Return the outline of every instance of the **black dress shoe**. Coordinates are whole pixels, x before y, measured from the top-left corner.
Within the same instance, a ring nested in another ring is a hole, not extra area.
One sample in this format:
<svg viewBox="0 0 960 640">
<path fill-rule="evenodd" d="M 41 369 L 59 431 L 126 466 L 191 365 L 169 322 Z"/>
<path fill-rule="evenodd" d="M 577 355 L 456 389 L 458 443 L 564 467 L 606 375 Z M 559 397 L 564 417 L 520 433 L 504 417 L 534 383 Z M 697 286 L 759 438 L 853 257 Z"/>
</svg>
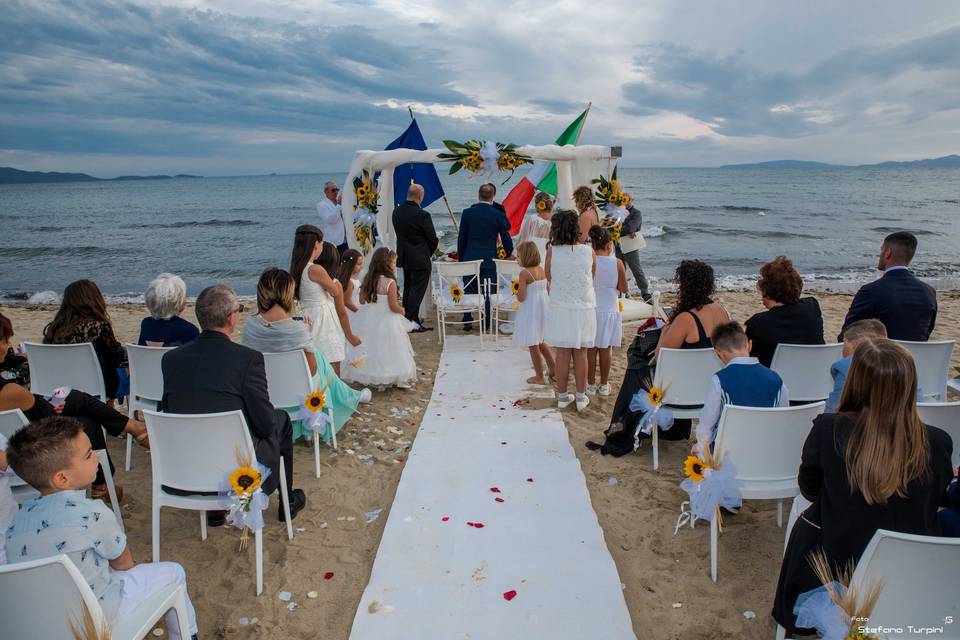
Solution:
<svg viewBox="0 0 960 640">
<path fill-rule="evenodd" d="M 300 489 L 292 489 L 289 494 L 291 520 L 295 519 L 296 515 L 306 507 L 306 499 L 304 491 Z M 278 519 L 282 522 L 286 521 L 283 505 L 281 504 L 278 511 Z"/>
<path fill-rule="evenodd" d="M 473 325 L 471 324 L 465 324 L 463 328 L 464 332 L 469 333 L 473 331 Z"/>
<path fill-rule="evenodd" d="M 212 527 L 219 527 L 224 525 L 226 520 L 226 511 L 206 511 L 207 526 Z"/>
<path fill-rule="evenodd" d="M 431 331 L 434 329 L 431 327 L 427 327 L 419 324 L 418 328 L 412 332 L 419 333 Z"/>
</svg>

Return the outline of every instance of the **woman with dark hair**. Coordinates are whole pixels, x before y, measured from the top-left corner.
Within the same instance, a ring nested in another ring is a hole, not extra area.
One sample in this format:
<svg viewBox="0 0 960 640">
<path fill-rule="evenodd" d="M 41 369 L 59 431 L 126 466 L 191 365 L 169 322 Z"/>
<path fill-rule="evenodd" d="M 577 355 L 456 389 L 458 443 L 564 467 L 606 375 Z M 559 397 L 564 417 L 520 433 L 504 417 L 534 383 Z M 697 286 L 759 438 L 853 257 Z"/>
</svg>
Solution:
<svg viewBox="0 0 960 640">
<path fill-rule="evenodd" d="M 812 503 L 797 520 L 791 532 L 782 563 L 772 615 L 789 632 L 805 635 L 812 631 L 796 628 L 795 604 L 799 595 L 822 585 L 809 564 L 809 553 L 821 548 L 834 570 L 857 562 L 877 529 L 929 536 L 941 535 L 937 512 L 953 474 L 951 465 L 952 445 L 950 436 L 940 429 L 922 424 L 915 405 L 917 375 L 912 356 L 900 345 L 886 338 L 860 342 L 854 354 L 837 412 L 817 416 L 803 448 L 798 477 L 801 494 Z"/>
<path fill-rule="evenodd" d="M 580 186 L 574 191 L 572 195 L 579 217 L 579 242 L 585 243 L 589 243 L 589 231 L 592 226 L 599 224 L 599 218 L 596 210 L 594 194 L 592 188 L 588 186 Z"/>
<path fill-rule="evenodd" d="M 0 312 L 0 360 L 0 379 L 16 383 L 25 387 L 29 387 L 29 366 L 26 356 L 19 347 L 15 351 L 11 344 L 11 340 L 14 334 L 12 322 Z"/>
<path fill-rule="evenodd" d="M 121 380 L 121 375 L 118 369 L 126 366 L 126 352 L 115 336 L 103 296 L 96 284 L 89 280 L 81 279 L 70 284 L 65 288 L 61 305 L 53 320 L 43 330 L 43 342 L 47 344 L 72 344 L 88 342 L 92 343 L 101 367 L 107 397 L 112 399 L 117 398 Z"/>
<path fill-rule="evenodd" d="M 777 347 L 780 343 L 807 345 L 824 344 L 823 320 L 819 304 L 814 297 L 800 298 L 804 282 L 791 261 L 782 255 L 761 266 L 757 287 L 762 297 L 762 303 L 767 310 L 754 315 L 744 324 L 747 335 L 752 342 L 751 354 L 763 365 L 769 367 Z"/>
</svg>

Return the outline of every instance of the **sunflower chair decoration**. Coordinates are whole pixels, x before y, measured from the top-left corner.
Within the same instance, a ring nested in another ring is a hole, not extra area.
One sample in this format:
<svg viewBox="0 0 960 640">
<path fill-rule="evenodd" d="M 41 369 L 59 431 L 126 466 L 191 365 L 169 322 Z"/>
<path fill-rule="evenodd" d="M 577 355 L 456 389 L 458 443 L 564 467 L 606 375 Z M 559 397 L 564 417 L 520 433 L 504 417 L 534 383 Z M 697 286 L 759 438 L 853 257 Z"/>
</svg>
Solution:
<svg viewBox="0 0 960 640">
<path fill-rule="evenodd" d="M 355 237 L 363 254 L 367 255 L 374 248 L 374 232 L 378 208 L 379 193 L 374 185 L 369 171 L 364 169 L 361 176 L 355 177 L 353 182 L 357 203 L 354 207 L 354 229 Z"/>
<path fill-rule="evenodd" d="M 451 140 L 443 140 L 444 145 L 450 151 L 438 154 L 439 159 L 454 160 L 448 173 L 451 175 L 463 169 L 475 175 L 491 174 L 495 171 L 510 171 L 512 177 L 514 170 L 525 164 L 532 163 L 532 159 L 517 152 L 516 144 L 493 143 L 488 141 L 470 140 L 463 143 Z"/>
<path fill-rule="evenodd" d="M 519 278 L 514 278 L 511 282 L 511 292 L 514 299 L 511 306 L 514 311 L 518 310 L 520 303 L 518 297 L 520 289 L 520 283 Z"/>
<path fill-rule="evenodd" d="M 319 390 L 316 389 L 305 396 L 299 407 L 299 410 L 296 418 L 302 421 L 303 426 L 313 432 L 323 435 L 328 433 L 328 424 L 332 430 L 332 423 L 329 416 L 324 410 L 326 403 L 325 394 L 331 381 L 329 379 L 326 384 Z"/>
<path fill-rule="evenodd" d="M 629 411 L 643 413 L 637 428 L 634 433 L 634 451 L 639 447 L 641 433 L 650 435 L 655 427 L 666 431 L 672 427 L 674 420 L 673 412 L 663 406 L 663 401 L 669 387 L 660 388 L 650 384 L 649 390 L 642 389 L 635 394 L 629 405 Z"/>
<path fill-rule="evenodd" d="M 449 291 L 452 301 L 458 305 L 463 295 L 463 291 L 461 287 L 458 282 L 453 282 L 450 286 Z"/>
<path fill-rule="evenodd" d="M 686 524 L 692 525 L 698 518 L 713 522 L 715 516 L 718 520 L 719 531 L 722 532 L 722 518 L 720 514 L 721 507 L 732 509 L 739 508 L 742 503 L 740 484 L 736 477 L 736 469 L 732 463 L 723 461 L 714 455 L 708 444 L 701 442 L 699 446 L 700 455 L 690 455 L 685 459 L 683 468 L 685 479 L 679 484 L 688 494 L 690 499 L 682 503 L 674 535 Z"/>
<path fill-rule="evenodd" d="M 238 467 L 227 473 L 221 484 L 219 492 L 219 505 L 227 511 L 227 523 L 242 529 L 238 551 L 244 551 L 247 547 L 250 530 L 259 531 L 264 527 L 263 511 L 268 506 L 269 498 L 262 490 L 262 484 L 270 474 L 270 470 L 254 460 L 248 455 L 235 451 Z"/>
<path fill-rule="evenodd" d="M 869 620 L 884 585 L 882 578 L 864 587 L 850 583 L 854 569 L 852 561 L 835 576 L 831 564 L 821 549 L 811 554 L 809 560 L 822 586 L 799 595 L 794 608 L 797 627 L 815 628 L 824 640 L 862 640 L 877 639 L 877 635 L 864 633 L 864 621 Z"/>
<path fill-rule="evenodd" d="M 496 251 L 497 259 L 501 260 L 505 260 L 507 257 L 506 249 L 498 239 Z"/>
<path fill-rule="evenodd" d="M 628 215 L 627 207 L 631 202 L 631 196 L 622 190 L 622 187 L 617 177 L 617 167 L 615 166 L 608 181 L 603 175 L 592 180 L 592 184 L 598 185 L 596 189 L 596 203 L 598 211 L 601 211 L 600 224 L 610 232 L 613 242 L 617 243 L 620 239 L 623 221 Z"/>
</svg>

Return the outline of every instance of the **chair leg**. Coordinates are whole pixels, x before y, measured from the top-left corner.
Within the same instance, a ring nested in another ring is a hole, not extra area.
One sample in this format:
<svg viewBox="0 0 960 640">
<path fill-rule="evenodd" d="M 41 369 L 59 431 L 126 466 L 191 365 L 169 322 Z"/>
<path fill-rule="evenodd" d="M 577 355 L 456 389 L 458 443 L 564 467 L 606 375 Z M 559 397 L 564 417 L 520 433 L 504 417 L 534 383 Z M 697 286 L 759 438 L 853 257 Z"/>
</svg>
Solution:
<svg viewBox="0 0 960 640">
<path fill-rule="evenodd" d="M 116 491 L 114 479 L 110 467 L 107 455 L 106 450 L 98 450 L 97 453 L 99 459 L 99 463 L 103 471 L 107 486 L 108 495 L 111 501 L 116 518 L 121 530 L 125 530 L 120 506 Z"/>
<path fill-rule="evenodd" d="M 281 457 L 279 470 L 280 474 L 280 496 L 285 516 L 288 539 L 293 540 L 293 530 L 288 491 L 285 475 L 285 464 L 283 458 Z"/>
<path fill-rule="evenodd" d="M 653 469 L 657 470 L 659 467 L 658 434 L 659 430 L 658 426 L 654 425 L 651 433 L 653 462 Z"/>
<path fill-rule="evenodd" d="M 155 563 L 160 561 L 160 507 L 156 495 L 153 499 L 152 516 L 152 560 Z"/>
<path fill-rule="evenodd" d="M 782 529 L 783 525 L 783 499 L 777 499 L 777 527 Z"/>
<path fill-rule="evenodd" d="M 315 472 L 316 478 L 320 478 L 321 473 L 320 458 L 320 440 L 318 432 L 313 432 L 313 444 L 315 463 Z"/>
<path fill-rule="evenodd" d="M 207 526 L 207 511 L 200 511 L 200 520 L 201 540 L 204 541 L 208 538 Z"/>
<path fill-rule="evenodd" d="M 263 590 L 263 552 L 262 529 L 259 529 L 254 532 L 255 542 L 256 583 L 256 595 L 258 596 L 262 594 Z"/>
<path fill-rule="evenodd" d="M 126 452 L 125 471 L 129 472 L 132 467 L 132 451 L 133 437 L 128 433 L 126 437 Z"/>
<path fill-rule="evenodd" d="M 711 578 L 714 583 L 717 583 L 717 558 L 718 536 L 718 528 L 717 515 L 716 513 L 711 521 L 710 539 L 711 557 Z"/>
<path fill-rule="evenodd" d="M 785 640 L 786 635 L 786 631 L 784 627 L 777 625 L 776 640 Z"/>
</svg>

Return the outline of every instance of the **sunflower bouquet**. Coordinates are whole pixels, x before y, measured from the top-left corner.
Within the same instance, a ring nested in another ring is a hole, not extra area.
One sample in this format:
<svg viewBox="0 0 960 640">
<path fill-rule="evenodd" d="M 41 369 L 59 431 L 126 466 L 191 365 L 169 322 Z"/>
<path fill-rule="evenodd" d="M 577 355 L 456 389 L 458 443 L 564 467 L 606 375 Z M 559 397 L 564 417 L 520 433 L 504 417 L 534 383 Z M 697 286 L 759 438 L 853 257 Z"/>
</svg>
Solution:
<svg viewBox="0 0 960 640">
<path fill-rule="evenodd" d="M 314 432 L 321 433 L 325 433 L 330 422 L 330 416 L 323 410 L 327 403 L 325 394 L 331 381 L 329 379 L 326 384 L 320 389 L 315 389 L 305 396 L 299 408 L 296 418 L 302 421 L 304 427 Z"/>
<path fill-rule="evenodd" d="M 366 210 L 375 215 L 378 211 L 379 193 L 373 183 L 372 176 L 368 170 L 364 169 L 361 176 L 354 177 L 353 184 L 356 196 L 356 202 L 355 209 L 361 208 Z"/>
<path fill-rule="evenodd" d="M 828 640 L 876 640 L 878 636 L 867 631 L 866 626 L 884 586 L 884 579 L 880 579 L 863 585 L 852 583 L 851 578 L 854 572 L 852 561 L 835 576 L 831 563 L 821 548 L 810 554 L 809 562 L 823 585 L 801 594 L 797 599 L 794 611 L 797 617 L 796 627 L 815 628 L 821 637 Z"/>
<path fill-rule="evenodd" d="M 374 248 L 373 228 L 375 223 L 370 223 L 363 220 L 355 220 L 354 225 L 354 230 L 355 238 L 360 247 L 361 252 L 365 255 L 369 254 Z"/>
<path fill-rule="evenodd" d="M 609 180 L 602 175 L 592 181 L 596 186 L 596 203 L 598 211 L 603 212 L 600 218 L 600 224 L 610 232 L 613 242 L 617 243 L 620 239 L 623 221 L 628 214 L 626 208 L 631 202 L 631 196 L 622 190 L 621 184 L 617 177 L 617 168 L 615 165 Z"/>
<path fill-rule="evenodd" d="M 688 493 L 690 499 L 682 503 L 675 534 L 684 523 L 702 519 L 712 521 L 715 517 L 722 532 L 721 507 L 730 509 L 739 508 L 742 502 L 740 484 L 736 477 L 736 470 L 732 463 L 722 460 L 713 453 L 708 446 L 701 443 L 699 455 L 691 455 L 686 458 L 683 465 L 684 479 L 679 486 Z M 689 511 L 684 510 L 689 504 Z"/>
<path fill-rule="evenodd" d="M 438 158 L 453 161 L 449 171 L 450 175 L 464 169 L 475 175 L 483 173 L 489 174 L 495 171 L 510 171 L 512 176 L 513 171 L 524 164 L 532 163 L 532 159 L 517 152 L 516 144 L 494 143 L 488 141 L 470 140 L 461 143 L 453 140 L 443 140 L 443 144 L 449 151 L 438 154 Z"/>
<path fill-rule="evenodd" d="M 372 176 L 368 170 L 364 169 L 361 176 L 354 177 L 353 183 L 356 196 L 356 205 L 354 205 L 354 232 L 355 238 L 363 254 L 368 254 L 374 248 L 374 233 L 376 218 L 379 208 L 379 193 L 374 185 Z"/>
<path fill-rule="evenodd" d="M 650 435 L 655 427 L 665 430 L 672 428 L 674 420 L 673 412 L 663 406 L 664 399 L 669 389 L 669 385 L 663 388 L 650 384 L 647 390 L 641 388 L 634 396 L 629 405 L 630 411 L 639 412 L 643 414 L 634 435 L 634 451 L 639 447 L 640 433 Z"/>
<path fill-rule="evenodd" d="M 236 456 L 238 467 L 227 474 L 221 483 L 219 505 L 227 510 L 227 523 L 242 529 L 238 552 L 247 548 L 250 530 L 258 531 L 264 527 L 263 511 L 268 506 L 269 498 L 262 490 L 262 484 L 270 474 L 270 470 L 256 461 L 247 453 L 242 453 L 238 450 Z"/>
</svg>

